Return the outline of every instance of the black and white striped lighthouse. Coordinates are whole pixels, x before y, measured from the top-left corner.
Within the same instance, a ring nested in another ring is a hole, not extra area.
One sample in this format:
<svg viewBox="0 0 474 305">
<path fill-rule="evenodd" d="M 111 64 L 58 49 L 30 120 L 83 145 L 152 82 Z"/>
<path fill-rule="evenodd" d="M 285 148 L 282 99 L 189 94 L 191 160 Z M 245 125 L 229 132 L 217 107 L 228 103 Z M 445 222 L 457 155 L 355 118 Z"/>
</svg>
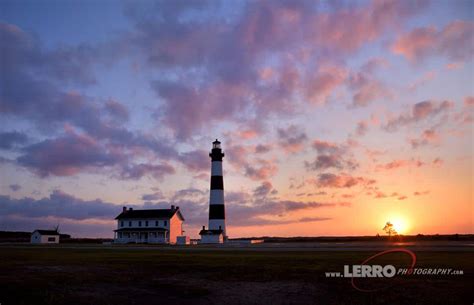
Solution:
<svg viewBox="0 0 474 305">
<path fill-rule="evenodd" d="M 210 198 L 209 205 L 209 222 L 208 224 L 209 230 L 222 230 L 223 235 L 225 240 L 227 238 L 225 223 L 224 189 L 223 179 L 222 160 L 224 156 L 221 147 L 221 143 L 216 139 L 213 143 L 212 151 L 209 155 L 212 161 L 211 164 Z"/>
</svg>

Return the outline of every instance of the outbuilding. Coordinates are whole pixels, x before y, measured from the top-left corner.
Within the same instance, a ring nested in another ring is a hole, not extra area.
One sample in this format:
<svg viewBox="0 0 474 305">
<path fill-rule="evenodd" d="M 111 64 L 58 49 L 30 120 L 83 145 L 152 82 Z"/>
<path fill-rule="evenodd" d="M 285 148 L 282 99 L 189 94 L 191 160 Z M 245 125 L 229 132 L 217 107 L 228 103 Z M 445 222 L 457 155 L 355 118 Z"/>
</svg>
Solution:
<svg viewBox="0 0 474 305">
<path fill-rule="evenodd" d="M 201 237 L 200 244 L 220 244 L 224 242 L 224 233 L 222 229 L 213 230 L 209 229 L 206 229 L 204 225 L 202 229 L 199 233 Z"/>
<path fill-rule="evenodd" d="M 32 233 L 31 238 L 31 243 L 36 244 L 57 244 L 59 243 L 60 235 L 58 231 L 56 230 L 36 230 Z"/>
</svg>

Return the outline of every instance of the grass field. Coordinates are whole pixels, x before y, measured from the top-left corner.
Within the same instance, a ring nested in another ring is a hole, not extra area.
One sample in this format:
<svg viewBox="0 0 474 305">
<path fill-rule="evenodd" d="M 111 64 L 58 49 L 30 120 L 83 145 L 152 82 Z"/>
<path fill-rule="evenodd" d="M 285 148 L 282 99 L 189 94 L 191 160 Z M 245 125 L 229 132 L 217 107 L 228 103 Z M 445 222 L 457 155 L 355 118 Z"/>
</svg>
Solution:
<svg viewBox="0 0 474 305">
<path fill-rule="evenodd" d="M 0 301 L 1 305 L 14 304 L 249 304 L 409 304 L 474 304 L 474 252 L 417 252 L 417 267 L 462 269 L 465 275 L 449 276 L 415 276 L 392 279 L 366 279 L 360 284 L 369 287 L 390 287 L 371 293 L 358 292 L 351 285 L 349 278 L 325 278 L 325 271 L 343 271 L 343 265 L 358 264 L 376 252 L 365 252 L 259 251 L 223 250 L 215 249 L 192 251 L 186 249 L 154 248 L 135 249 L 124 247 L 89 248 L 85 246 L 73 247 L 0 247 Z M 410 260 L 405 254 L 393 253 L 370 263 L 391 264 L 398 266 L 407 266 Z"/>
</svg>

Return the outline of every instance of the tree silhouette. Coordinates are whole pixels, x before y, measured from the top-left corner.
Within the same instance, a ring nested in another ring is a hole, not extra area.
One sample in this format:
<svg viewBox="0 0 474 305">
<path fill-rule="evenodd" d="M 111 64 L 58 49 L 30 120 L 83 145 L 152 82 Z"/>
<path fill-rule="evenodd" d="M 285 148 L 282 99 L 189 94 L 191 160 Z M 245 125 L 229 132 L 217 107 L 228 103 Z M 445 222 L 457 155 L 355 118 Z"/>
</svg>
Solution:
<svg viewBox="0 0 474 305">
<path fill-rule="evenodd" d="M 393 235 L 397 235 L 397 233 L 395 229 L 393 228 L 393 224 L 391 222 L 387 222 L 383 229 L 383 231 L 385 231 L 389 236 L 390 238 Z"/>
</svg>

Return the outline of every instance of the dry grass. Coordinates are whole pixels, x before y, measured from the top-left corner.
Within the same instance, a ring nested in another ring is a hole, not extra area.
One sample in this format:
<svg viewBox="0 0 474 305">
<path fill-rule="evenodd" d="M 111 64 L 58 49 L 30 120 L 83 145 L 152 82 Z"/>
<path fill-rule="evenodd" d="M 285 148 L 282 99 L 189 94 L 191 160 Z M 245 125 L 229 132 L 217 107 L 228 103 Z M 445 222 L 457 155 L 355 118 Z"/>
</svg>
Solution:
<svg viewBox="0 0 474 305">
<path fill-rule="evenodd" d="M 417 254 L 417 267 L 446 267 L 464 270 L 465 276 L 412 277 L 391 281 L 391 288 L 372 293 L 361 293 L 352 288 L 348 279 L 324 277 L 326 271 L 343 271 L 343 265 L 358 264 L 374 252 L 318 252 L 304 251 L 298 252 L 270 251 L 221 251 L 217 250 L 199 251 L 155 249 L 103 249 L 80 247 L 76 249 L 37 247 L 13 248 L 1 247 L 0 252 L 0 304 L 223 304 L 366 304 L 472 304 L 474 300 L 472 289 L 474 282 L 474 256 L 472 252 L 421 252 Z M 400 267 L 408 264 L 408 258 L 401 254 L 392 254 L 374 263 L 390 263 Z M 376 280 L 364 284 L 384 284 Z"/>
</svg>

